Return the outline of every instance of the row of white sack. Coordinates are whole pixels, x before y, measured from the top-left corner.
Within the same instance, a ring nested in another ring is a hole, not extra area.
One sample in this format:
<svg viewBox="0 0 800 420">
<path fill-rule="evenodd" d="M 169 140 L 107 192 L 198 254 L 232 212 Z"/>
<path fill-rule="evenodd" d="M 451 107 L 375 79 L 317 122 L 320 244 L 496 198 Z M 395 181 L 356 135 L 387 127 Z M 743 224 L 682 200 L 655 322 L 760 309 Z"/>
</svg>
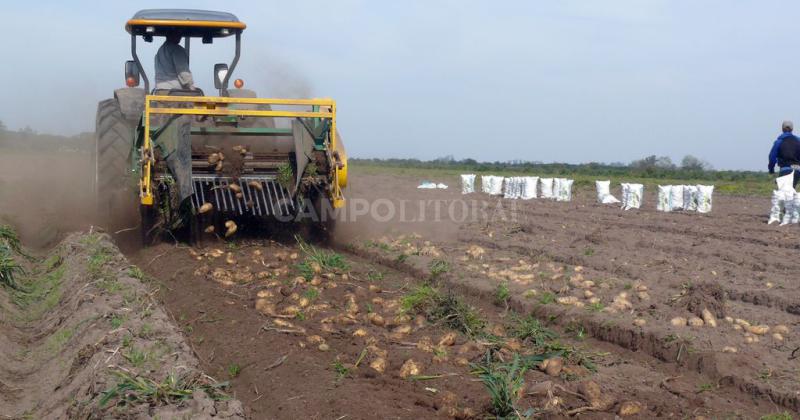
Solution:
<svg viewBox="0 0 800 420">
<path fill-rule="evenodd" d="M 657 210 L 667 212 L 679 210 L 688 211 L 696 211 L 700 213 L 707 213 L 711 211 L 714 186 L 698 185 L 672 185 L 662 186 L 658 185 L 658 192 Z"/>
<path fill-rule="evenodd" d="M 533 199 L 539 197 L 553 199 L 557 201 L 570 201 L 572 196 L 572 187 L 574 180 L 562 178 L 516 177 L 487 176 L 481 176 L 481 192 L 492 195 L 501 195 L 505 198 L 512 199 Z M 462 194 L 475 193 L 475 184 L 476 174 L 462 174 L 461 178 L 462 184 Z"/>
<path fill-rule="evenodd" d="M 711 211 L 714 186 L 700 185 L 690 186 L 685 185 L 658 186 L 659 192 L 658 196 L 657 211 L 671 211 L 678 210 L 697 211 L 701 213 L 707 213 Z M 641 207 L 644 188 L 642 184 L 622 183 L 622 208 L 626 210 Z M 606 204 L 621 203 L 610 192 L 610 181 L 596 181 L 597 199 L 599 203 Z"/>
</svg>

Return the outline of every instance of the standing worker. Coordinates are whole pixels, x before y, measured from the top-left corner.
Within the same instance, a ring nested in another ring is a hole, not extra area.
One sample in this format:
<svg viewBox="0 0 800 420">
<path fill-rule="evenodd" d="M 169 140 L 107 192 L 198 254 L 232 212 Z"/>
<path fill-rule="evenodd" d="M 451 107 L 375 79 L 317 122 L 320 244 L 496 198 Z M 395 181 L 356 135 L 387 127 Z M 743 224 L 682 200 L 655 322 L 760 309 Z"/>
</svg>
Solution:
<svg viewBox="0 0 800 420">
<path fill-rule="evenodd" d="M 800 178 L 800 139 L 793 134 L 793 123 L 785 120 L 782 124 L 782 133 L 775 141 L 770 152 L 768 168 L 770 174 L 774 174 L 776 163 L 779 168 L 779 176 L 783 176 L 794 173 L 793 184 L 795 188 Z"/>
</svg>

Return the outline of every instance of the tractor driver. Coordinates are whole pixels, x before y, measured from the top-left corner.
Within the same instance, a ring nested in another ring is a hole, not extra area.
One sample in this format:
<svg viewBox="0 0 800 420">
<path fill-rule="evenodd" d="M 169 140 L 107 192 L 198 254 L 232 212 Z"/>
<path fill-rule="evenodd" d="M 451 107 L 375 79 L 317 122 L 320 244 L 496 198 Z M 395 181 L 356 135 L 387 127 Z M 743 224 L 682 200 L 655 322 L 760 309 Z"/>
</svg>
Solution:
<svg viewBox="0 0 800 420">
<path fill-rule="evenodd" d="M 155 57 L 155 75 L 156 89 L 178 89 L 195 90 L 192 74 L 189 68 L 189 57 L 184 48 L 179 44 L 181 39 L 181 34 L 176 31 L 170 31 L 166 33 L 166 39 L 163 45 L 159 49 Z"/>
</svg>

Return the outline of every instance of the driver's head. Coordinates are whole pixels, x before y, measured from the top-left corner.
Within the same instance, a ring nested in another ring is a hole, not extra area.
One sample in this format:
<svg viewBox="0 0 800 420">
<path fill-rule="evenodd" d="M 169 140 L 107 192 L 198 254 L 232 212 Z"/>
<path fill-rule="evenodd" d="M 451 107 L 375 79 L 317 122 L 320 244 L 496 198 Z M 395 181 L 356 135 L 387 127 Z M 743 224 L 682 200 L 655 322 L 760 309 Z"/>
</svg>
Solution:
<svg viewBox="0 0 800 420">
<path fill-rule="evenodd" d="M 791 133 L 793 130 L 793 125 L 792 121 L 787 120 L 782 123 L 782 131 L 785 133 Z"/>
<path fill-rule="evenodd" d="M 174 44 L 179 44 L 179 43 L 181 39 L 181 35 L 179 32 L 172 30 L 165 32 L 166 40 L 168 42 Z"/>
</svg>

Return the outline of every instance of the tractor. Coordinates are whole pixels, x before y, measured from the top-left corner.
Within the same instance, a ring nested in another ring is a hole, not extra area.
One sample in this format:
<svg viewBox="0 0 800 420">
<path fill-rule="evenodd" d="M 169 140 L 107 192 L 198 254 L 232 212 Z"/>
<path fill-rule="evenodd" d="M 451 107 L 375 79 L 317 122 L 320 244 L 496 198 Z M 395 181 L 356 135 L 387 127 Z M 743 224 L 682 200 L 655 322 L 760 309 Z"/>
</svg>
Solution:
<svg viewBox="0 0 800 420">
<path fill-rule="evenodd" d="M 255 92 L 244 88 L 243 79 L 237 79 L 229 86 L 240 58 L 242 33 L 247 26 L 231 13 L 196 10 L 151 9 L 137 12 L 124 26 L 131 39 L 131 60 L 125 62 L 125 87 L 115 90 L 113 98 L 98 103 L 93 159 L 95 166 L 94 190 L 99 219 L 111 229 L 128 227 L 136 219 L 144 242 L 148 245 L 165 232 L 186 231 L 194 241 L 207 235 L 231 236 L 244 225 L 275 222 L 297 222 L 305 218 L 322 230 L 329 231 L 333 223 L 332 211 L 344 205 L 343 192 L 347 185 L 347 156 L 336 126 L 336 103 L 331 99 L 278 99 L 258 98 Z M 235 49 L 232 62 L 216 64 L 213 69 L 215 95 L 208 96 L 200 89 L 153 89 L 137 53 L 137 41 L 150 42 L 178 32 L 189 57 L 192 39 L 209 45 L 219 38 L 235 37 Z"/>
</svg>

